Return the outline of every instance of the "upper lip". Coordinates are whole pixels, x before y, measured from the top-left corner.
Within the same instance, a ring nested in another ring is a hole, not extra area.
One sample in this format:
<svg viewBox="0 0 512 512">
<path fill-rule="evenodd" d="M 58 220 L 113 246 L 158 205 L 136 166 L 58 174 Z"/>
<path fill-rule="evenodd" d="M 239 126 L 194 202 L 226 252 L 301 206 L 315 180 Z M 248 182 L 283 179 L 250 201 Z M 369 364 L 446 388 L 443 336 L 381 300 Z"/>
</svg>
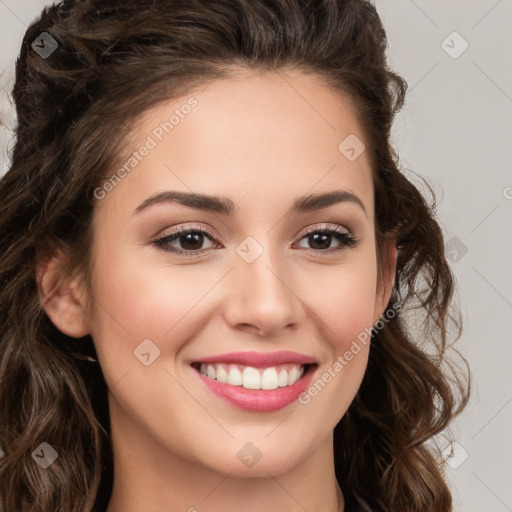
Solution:
<svg viewBox="0 0 512 512">
<path fill-rule="evenodd" d="M 316 359 L 309 356 L 291 351 L 281 351 L 266 353 L 250 351 L 236 352 L 217 355 L 193 361 L 197 363 L 211 364 L 218 363 L 236 364 L 258 368 L 269 367 L 290 363 L 304 365 L 316 363 Z"/>
</svg>

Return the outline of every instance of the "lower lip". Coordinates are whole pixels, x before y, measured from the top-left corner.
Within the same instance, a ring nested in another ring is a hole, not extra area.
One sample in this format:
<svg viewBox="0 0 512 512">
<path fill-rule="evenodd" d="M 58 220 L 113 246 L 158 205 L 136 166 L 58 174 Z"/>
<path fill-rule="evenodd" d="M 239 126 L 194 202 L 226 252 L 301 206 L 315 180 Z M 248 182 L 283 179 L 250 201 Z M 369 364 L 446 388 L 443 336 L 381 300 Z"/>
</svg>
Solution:
<svg viewBox="0 0 512 512">
<path fill-rule="evenodd" d="M 242 386 L 235 386 L 225 383 L 221 383 L 215 380 L 205 376 L 194 370 L 205 385 L 217 396 L 234 406 L 243 410 L 259 412 L 270 412 L 280 410 L 295 401 L 301 393 L 305 391 L 311 381 L 314 368 L 310 368 L 297 382 L 292 385 L 272 390 L 259 390 L 247 389 Z"/>
</svg>

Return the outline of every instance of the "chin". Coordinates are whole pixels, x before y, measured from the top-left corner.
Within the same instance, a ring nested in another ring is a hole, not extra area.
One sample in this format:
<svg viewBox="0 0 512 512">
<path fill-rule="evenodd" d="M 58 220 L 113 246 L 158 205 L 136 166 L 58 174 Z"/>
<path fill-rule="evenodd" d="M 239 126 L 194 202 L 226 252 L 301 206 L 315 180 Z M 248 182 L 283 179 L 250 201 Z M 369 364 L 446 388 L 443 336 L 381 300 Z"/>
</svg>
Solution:
<svg viewBox="0 0 512 512">
<path fill-rule="evenodd" d="M 234 478 L 268 478 L 269 474 L 274 475 L 279 475 L 288 472 L 300 463 L 307 455 L 293 450 L 289 446 L 286 451 L 281 450 L 276 446 L 259 449 L 249 442 L 234 450 L 224 450 L 220 453 L 211 455 L 208 460 L 202 460 L 201 463 L 207 467 L 220 473 L 227 474 Z"/>
</svg>

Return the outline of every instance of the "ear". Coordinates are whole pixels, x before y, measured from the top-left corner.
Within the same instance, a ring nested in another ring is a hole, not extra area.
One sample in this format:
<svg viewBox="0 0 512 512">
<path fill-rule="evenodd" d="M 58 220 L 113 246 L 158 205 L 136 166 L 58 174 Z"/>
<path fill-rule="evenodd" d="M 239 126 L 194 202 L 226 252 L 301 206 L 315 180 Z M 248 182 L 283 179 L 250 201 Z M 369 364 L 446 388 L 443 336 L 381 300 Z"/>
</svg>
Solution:
<svg viewBox="0 0 512 512">
<path fill-rule="evenodd" d="M 40 296 L 44 310 L 54 325 L 63 333 L 74 338 L 80 338 L 90 333 L 85 312 L 85 293 L 77 278 L 66 274 L 63 269 L 67 260 L 66 256 L 60 249 L 52 257 L 39 263 L 36 269 L 36 277 Z"/>
<path fill-rule="evenodd" d="M 379 273 L 375 303 L 373 323 L 374 325 L 384 313 L 389 302 L 395 281 L 395 277 L 397 258 L 396 238 L 392 237 L 387 237 L 383 245 L 383 254 L 381 254 L 381 259 L 382 263 Z"/>
</svg>

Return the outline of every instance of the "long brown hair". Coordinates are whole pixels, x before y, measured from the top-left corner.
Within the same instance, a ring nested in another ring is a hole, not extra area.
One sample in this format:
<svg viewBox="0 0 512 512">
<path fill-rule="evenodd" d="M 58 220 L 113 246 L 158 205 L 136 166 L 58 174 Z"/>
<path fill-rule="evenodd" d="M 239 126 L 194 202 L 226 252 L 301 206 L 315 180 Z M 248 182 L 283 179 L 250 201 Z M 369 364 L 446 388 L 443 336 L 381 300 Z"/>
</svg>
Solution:
<svg viewBox="0 0 512 512">
<path fill-rule="evenodd" d="M 453 302 L 454 278 L 445 258 L 442 230 L 435 218 L 435 199 L 429 204 L 401 167 L 389 141 L 392 121 L 404 102 L 407 83 L 389 68 L 386 58 L 387 35 L 372 3 L 362 0 L 68 0 L 47 7 L 26 32 L 17 62 L 13 96 L 17 112 L 16 139 L 9 170 L 0 182 L 0 446 L 5 453 L 0 460 L 0 494 L 5 512 L 90 511 L 108 504 L 113 472 L 106 385 L 98 365 L 87 360 L 96 353 L 90 335 L 76 340 L 60 332 L 45 315 L 36 280 L 36 264 L 59 248 L 69 256 L 68 272 L 80 270 L 89 276 L 92 241 L 91 220 L 95 202 L 94 192 L 122 161 L 132 125 L 144 111 L 191 88 L 242 69 L 257 71 L 295 69 L 321 77 L 327 84 L 353 100 L 366 135 L 373 168 L 377 246 L 381 255 L 386 235 L 393 234 L 397 239 L 398 258 L 394 288 L 387 310 L 397 313 L 373 334 L 367 371 L 357 396 L 334 431 L 335 470 L 348 510 L 418 512 L 451 511 L 451 494 L 442 476 L 442 465 L 428 444 L 434 435 L 443 431 L 466 404 L 469 392 L 469 371 L 462 375 L 447 356 L 448 347 L 460 336 L 461 320 Z M 33 462 L 31 454 L 43 441 L 57 448 L 59 459 L 45 471 Z M 58 44 L 53 53 L 43 56 L 30 45 L 45 32 Z M 415 330 L 410 327 L 411 316 L 422 324 Z"/>
</svg>

